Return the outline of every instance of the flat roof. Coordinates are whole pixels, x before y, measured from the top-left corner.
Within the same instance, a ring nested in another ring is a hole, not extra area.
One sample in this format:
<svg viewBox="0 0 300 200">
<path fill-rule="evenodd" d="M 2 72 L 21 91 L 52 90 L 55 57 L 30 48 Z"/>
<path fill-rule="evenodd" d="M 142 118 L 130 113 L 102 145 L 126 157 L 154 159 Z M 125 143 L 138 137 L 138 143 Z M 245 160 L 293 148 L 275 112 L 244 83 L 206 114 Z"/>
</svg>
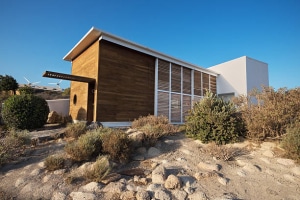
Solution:
<svg viewBox="0 0 300 200">
<path fill-rule="evenodd" d="M 193 69 L 204 71 L 210 74 L 214 75 L 218 75 L 219 74 L 213 71 L 181 60 L 162 53 L 151 49 L 141 45 L 135 43 L 116 36 L 100 30 L 94 27 L 92 27 L 75 46 L 62 58 L 67 61 L 72 61 L 93 43 L 97 40 L 104 40 L 129 48 L 152 56 L 163 60 Z"/>
</svg>

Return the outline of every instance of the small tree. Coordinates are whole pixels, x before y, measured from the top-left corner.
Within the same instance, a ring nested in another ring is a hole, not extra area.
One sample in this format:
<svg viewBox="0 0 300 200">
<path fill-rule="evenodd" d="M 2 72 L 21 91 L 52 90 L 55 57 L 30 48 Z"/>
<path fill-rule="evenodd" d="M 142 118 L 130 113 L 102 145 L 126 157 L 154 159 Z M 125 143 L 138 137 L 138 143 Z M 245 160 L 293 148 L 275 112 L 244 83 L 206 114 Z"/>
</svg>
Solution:
<svg viewBox="0 0 300 200">
<path fill-rule="evenodd" d="M 225 101 L 221 98 L 219 98 L 214 94 L 210 92 L 207 92 L 204 98 L 200 101 L 196 103 L 190 113 L 186 118 L 186 131 L 187 135 L 194 137 L 200 140 L 205 143 L 214 141 L 218 144 L 224 144 L 237 141 L 239 136 L 241 136 L 244 132 L 244 125 L 242 120 L 233 103 Z"/>
<path fill-rule="evenodd" d="M 4 76 L 0 75 L 0 91 L 11 91 L 9 90 L 13 91 L 14 94 L 16 94 L 16 90 L 18 89 L 18 84 L 16 80 L 11 76 L 7 75 Z"/>
</svg>

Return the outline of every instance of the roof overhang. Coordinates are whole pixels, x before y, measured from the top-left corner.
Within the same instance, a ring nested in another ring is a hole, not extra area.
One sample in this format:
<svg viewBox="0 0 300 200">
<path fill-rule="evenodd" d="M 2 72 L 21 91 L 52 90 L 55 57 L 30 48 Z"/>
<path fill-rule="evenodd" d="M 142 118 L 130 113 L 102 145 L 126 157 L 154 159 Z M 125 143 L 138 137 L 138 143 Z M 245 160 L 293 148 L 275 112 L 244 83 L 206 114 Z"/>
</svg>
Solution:
<svg viewBox="0 0 300 200">
<path fill-rule="evenodd" d="M 213 71 L 181 60 L 162 53 L 143 46 L 108 33 L 97 29 L 93 26 L 78 43 L 67 53 L 63 59 L 67 61 L 72 61 L 93 43 L 97 40 L 105 40 L 137 51 L 150 55 L 159 59 L 165 60 L 173 63 L 193 69 L 204 71 L 212 75 L 218 76 L 217 75 L 219 74 Z"/>
</svg>

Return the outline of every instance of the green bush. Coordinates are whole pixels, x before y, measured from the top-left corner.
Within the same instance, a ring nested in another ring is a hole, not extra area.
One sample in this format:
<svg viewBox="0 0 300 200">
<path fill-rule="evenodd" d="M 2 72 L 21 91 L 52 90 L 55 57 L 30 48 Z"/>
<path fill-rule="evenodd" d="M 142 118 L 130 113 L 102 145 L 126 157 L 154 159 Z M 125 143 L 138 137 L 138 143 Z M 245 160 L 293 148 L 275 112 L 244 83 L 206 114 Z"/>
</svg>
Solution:
<svg viewBox="0 0 300 200">
<path fill-rule="evenodd" d="M 300 161 L 300 122 L 297 122 L 291 126 L 288 129 L 287 127 L 287 132 L 283 139 L 281 143 L 282 147 L 286 150 L 286 155 L 290 158 Z"/>
<path fill-rule="evenodd" d="M 92 167 L 87 169 L 85 172 L 85 176 L 88 180 L 92 181 L 99 182 L 107 176 L 111 170 L 111 167 L 108 158 L 105 156 L 99 156 L 96 161 L 92 166 Z"/>
<path fill-rule="evenodd" d="M 109 154 L 111 159 L 116 160 L 122 162 L 127 162 L 129 159 L 130 152 L 131 150 L 130 141 L 127 134 L 121 130 L 117 129 L 109 129 L 107 132 L 102 134 L 102 143 L 103 153 L 105 153 Z"/>
<path fill-rule="evenodd" d="M 214 142 L 217 144 L 224 144 L 237 141 L 239 137 L 243 134 L 244 128 L 242 120 L 233 103 L 225 101 L 221 98 L 219 98 L 215 95 L 209 92 L 207 92 L 204 98 L 200 101 L 195 104 L 189 114 L 186 118 L 186 132 L 188 136 L 194 137 L 200 140 L 205 143 L 210 142 Z"/>
<path fill-rule="evenodd" d="M 21 87 L 18 89 L 21 95 L 28 94 L 34 94 L 34 89 L 33 88 L 28 86 L 23 86 L 25 87 Z"/>
<path fill-rule="evenodd" d="M 247 129 L 247 137 L 253 139 L 262 140 L 268 137 L 273 138 L 279 137 L 286 133 L 287 128 L 292 124 L 298 119 L 300 118 L 300 88 L 291 89 L 281 88 L 276 91 L 271 87 L 264 87 L 262 91 L 254 90 L 247 96 L 241 96 L 234 100 L 238 108 L 242 112 L 242 117 L 246 125 Z"/>
<path fill-rule="evenodd" d="M 85 134 L 87 130 L 86 129 L 86 123 L 84 122 L 80 122 L 76 123 L 72 123 L 68 124 L 66 128 L 65 133 L 67 137 L 72 137 L 77 138 L 83 134 Z"/>
<path fill-rule="evenodd" d="M 172 134 L 178 131 L 177 127 L 169 123 L 169 121 L 167 117 L 163 116 L 157 116 L 149 115 L 144 117 L 140 117 L 132 122 L 132 128 L 139 130 L 145 133 L 145 139 L 149 144 L 153 144 L 160 138 L 164 136 Z"/>
<path fill-rule="evenodd" d="M 46 158 L 44 163 L 47 170 L 52 171 L 56 170 L 61 169 L 64 167 L 64 157 L 59 155 L 51 155 Z"/>
<path fill-rule="evenodd" d="M 47 102 L 43 99 L 39 97 L 32 95 L 15 95 L 8 98 L 4 103 L 4 108 L 2 108 L 2 116 L 4 120 L 8 127 L 20 129 L 28 129 L 39 128 L 43 126 L 46 122 L 48 117 L 49 112 L 49 108 Z"/>
<path fill-rule="evenodd" d="M 70 155 L 73 160 L 78 161 L 82 161 L 91 159 L 94 156 L 98 156 L 101 151 L 101 132 L 99 131 L 93 131 L 89 132 L 85 133 L 87 134 L 81 135 L 77 140 L 67 143 L 64 149 Z"/>
</svg>

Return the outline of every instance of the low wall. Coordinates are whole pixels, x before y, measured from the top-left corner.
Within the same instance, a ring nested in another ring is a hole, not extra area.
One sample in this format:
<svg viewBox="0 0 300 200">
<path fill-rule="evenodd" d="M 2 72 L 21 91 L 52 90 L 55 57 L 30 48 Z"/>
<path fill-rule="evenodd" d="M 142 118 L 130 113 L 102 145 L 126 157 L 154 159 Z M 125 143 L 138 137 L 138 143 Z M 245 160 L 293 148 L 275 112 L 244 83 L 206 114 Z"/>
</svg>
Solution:
<svg viewBox="0 0 300 200">
<path fill-rule="evenodd" d="M 46 100 L 48 104 L 50 111 L 51 113 L 51 111 L 55 111 L 59 114 L 63 115 L 64 116 L 68 116 L 69 114 L 69 109 L 70 99 L 58 99 L 54 100 Z"/>
</svg>

